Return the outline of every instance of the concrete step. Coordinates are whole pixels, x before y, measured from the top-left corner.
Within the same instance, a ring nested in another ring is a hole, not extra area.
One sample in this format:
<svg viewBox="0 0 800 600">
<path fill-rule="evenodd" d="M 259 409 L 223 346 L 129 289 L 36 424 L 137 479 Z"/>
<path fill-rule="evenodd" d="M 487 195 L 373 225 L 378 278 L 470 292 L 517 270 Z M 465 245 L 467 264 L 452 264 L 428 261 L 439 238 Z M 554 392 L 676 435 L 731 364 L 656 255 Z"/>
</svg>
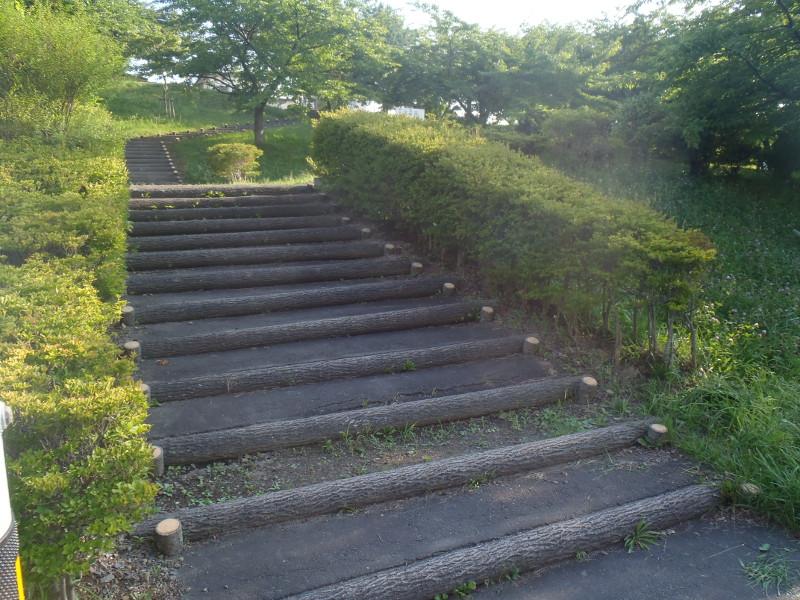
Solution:
<svg viewBox="0 0 800 600">
<path fill-rule="evenodd" d="M 522 468 L 515 476 L 466 475 L 465 486 L 420 495 L 333 514 L 288 521 L 221 535 L 212 541 L 192 543 L 186 550 L 180 575 L 190 599 L 226 593 L 235 598 L 281 598 L 362 577 L 375 577 L 374 594 L 362 595 L 347 593 L 329 596 L 337 599 L 414 597 L 431 599 L 436 593 L 447 592 L 469 579 L 484 580 L 457 568 L 443 575 L 427 573 L 423 561 L 462 551 L 530 531 L 663 494 L 694 483 L 685 462 L 652 450 L 636 449 L 612 450 L 598 458 L 553 466 Z M 412 582 L 414 571 L 426 573 L 434 589 L 408 596 L 397 596 L 404 592 L 380 587 L 380 576 L 406 565 Z M 630 509 L 618 513 L 629 517 L 622 528 L 627 535 L 641 518 L 655 521 L 648 507 L 665 505 L 656 499 L 630 514 Z M 578 540 L 590 550 L 593 528 L 583 528 L 581 537 L 559 539 L 563 551 L 569 544 L 570 556 L 576 555 L 571 543 Z M 525 551 L 513 556 L 518 565 L 508 564 L 491 575 L 492 580 L 514 570 L 525 570 Z M 487 565 L 495 555 L 487 552 L 483 558 Z M 697 507 L 702 513 L 714 503 Z M 289 496 L 294 490 L 276 493 Z"/>
<path fill-rule="evenodd" d="M 192 320 L 258 314 L 319 307 L 327 307 L 354 303 L 409 298 L 421 298 L 440 294 L 445 283 L 459 280 L 449 276 L 432 276 L 406 277 L 395 278 L 367 279 L 350 282 L 314 282 L 290 285 L 278 285 L 270 287 L 166 293 L 129 297 L 128 302 L 134 311 L 131 322 L 142 324 Z"/>
<path fill-rule="evenodd" d="M 316 216 L 288 217 L 258 218 L 241 218 L 184 220 L 145 222 L 134 222 L 131 232 L 132 236 L 153 236 L 183 234 L 220 233 L 306 228 L 327 227 L 335 227 L 345 223 L 341 217 L 329 213 Z"/>
<path fill-rule="evenodd" d="M 226 329 L 220 328 L 212 330 L 207 326 L 203 332 L 186 333 L 182 335 L 137 337 L 140 344 L 142 357 L 149 358 L 217 352 L 307 340 L 368 334 L 386 331 L 395 331 L 445 325 L 469 321 L 478 318 L 481 308 L 481 302 L 461 302 L 443 303 L 437 306 L 420 306 L 372 312 L 365 311 L 359 314 L 347 314 L 314 319 L 302 319 L 291 322 L 275 323 Z"/>
<path fill-rule="evenodd" d="M 261 266 L 237 266 L 228 268 L 204 267 L 154 271 L 140 271 L 129 275 L 127 287 L 130 294 L 235 288 L 349 279 L 357 279 L 410 273 L 411 263 L 407 258 L 399 257 L 376 258 L 345 260 L 335 260 L 312 263 L 299 263 L 295 265 Z"/>
<path fill-rule="evenodd" d="M 152 407 L 148 421 L 152 425 L 150 436 L 154 439 L 187 435 L 264 423 L 305 418 L 392 404 L 409 402 L 490 389 L 545 377 L 552 373 L 548 364 L 529 355 L 516 354 L 504 357 L 484 359 L 396 373 L 387 373 L 279 388 L 169 402 Z"/>
<path fill-rule="evenodd" d="M 167 210 L 129 210 L 129 220 L 136 222 L 157 221 L 176 221 L 206 219 L 267 218 L 274 217 L 311 216 L 328 214 L 336 210 L 336 206 L 330 203 L 317 204 L 305 203 L 296 203 L 277 205 L 273 204 L 262 206 L 234 206 L 203 208 L 175 208 Z"/>
<path fill-rule="evenodd" d="M 134 198 L 130 200 L 129 205 L 131 209 L 142 209 L 165 210 L 176 208 L 203 208 L 237 206 L 264 206 L 321 202 L 326 200 L 326 195 L 310 191 L 302 193 L 271 195 L 262 194 L 245 196 L 199 197 L 151 198 Z"/>
<path fill-rule="evenodd" d="M 385 255 L 385 243 L 368 240 L 353 241 L 273 246 L 258 246 L 235 248 L 211 249 L 199 249 L 128 254 L 126 260 L 129 271 L 139 271 L 227 265 L 244 265 L 286 262 L 332 260 L 377 257 Z"/>
<path fill-rule="evenodd" d="M 165 198 L 178 197 L 207 197 L 212 194 L 223 193 L 227 196 L 236 196 L 260 194 L 274 195 L 279 194 L 298 194 L 314 188 L 308 185 L 290 185 L 286 186 L 278 185 L 224 184 L 201 185 L 187 184 L 176 186 L 160 186 L 156 188 L 131 186 L 131 197 Z"/>
<path fill-rule="evenodd" d="M 128 246 L 139 252 L 145 252 L 236 247 L 298 243 L 341 241 L 361 239 L 364 234 L 359 227 L 345 225 L 334 227 L 326 227 L 265 231 L 252 231 L 225 233 L 193 234 L 130 237 Z"/>
<path fill-rule="evenodd" d="M 474 339 L 477 328 L 452 326 L 450 331 L 445 327 L 432 327 L 421 330 L 370 334 L 335 340 L 301 342 L 220 353 L 208 353 L 195 357 L 176 357 L 167 361 L 157 359 L 142 361 L 141 374 L 150 386 L 153 398 L 161 402 L 276 388 L 409 370 L 423 369 L 444 365 L 512 355 L 523 351 L 524 336 Z M 391 350 L 353 354 L 358 347 L 372 349 L 377 345 L 395 340 L 406 343 L 387 346 Z M 439 333 L 440 345 L 428 345 L 423 341 L 408 340 L 412 333 L 422 339 Z M 443 340 L 446 333 L 452 333 L 458 328 L 459 341 L 449 343 Z M 343 357 L 330 358 L 331 354 Z"/>
</svg>

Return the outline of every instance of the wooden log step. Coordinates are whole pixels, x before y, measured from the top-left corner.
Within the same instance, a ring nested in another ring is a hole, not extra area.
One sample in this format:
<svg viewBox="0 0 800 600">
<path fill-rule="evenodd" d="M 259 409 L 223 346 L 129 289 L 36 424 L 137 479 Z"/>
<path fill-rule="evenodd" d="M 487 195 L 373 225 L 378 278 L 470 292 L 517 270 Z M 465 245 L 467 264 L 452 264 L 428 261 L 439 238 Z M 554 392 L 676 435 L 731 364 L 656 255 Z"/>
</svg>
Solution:
<svg viewBox="0 0 800 600">
<path fill-rule="evenodd" d="M 291 600 L 354 600 L 364 598 L 372 600 L 416 600 L 430 598 L 458 587 L 466 581 L 496 580 L 509 573 L 535 570 L 560 561 L 574 558 L 577 552 L 589 552 L 620 543 L 643 521 L 652 530 L 663 530 L 681 522 L 699 517 L 717 507 L 722 499 L 719 488 L 708 485 L 692 485 L 674 491 L 543 526 L 446 553 L 398 567 L 362 576 L 292 596 Z"/>
<path fill-rule="evenodd" d="M 260 206 L 310 203 L 323 201 L 327 198 L 321 193 L 303 193 L 301 194 L 263 195 L 241 196 L 205 197 L 148 198 L 134 198 L 129 201 L 130 208 L 142 210 L 146 209 L 159 210 L 178 208 L 207 208 L 233 206 Z"/>
<path fill-rule="evenodd" d="M 333 227 L 342 224 L 340 217 L 332 215 L 260 218 L 214 219 L 183 220 L 146 222 L 134 222 L 131 233 L 134 236 L 152 236 L 157 235 L 235 232 L 307 228 L 326 227 Z"/>
<path fill-rule="evenodd" d="M 153 270 L 224 265 L 239 265 L 287 262 L 378 257 L 384 255 L 385 250 L 382 242 L 367 240 L 325 243 L 214 249 L 199 249 L 157 252 L 135 253 L 127 254 L 127 266 L 129 271 Z"/>
<path fill-rule="evenodd" d="M 264 390 L 324 381 L 386 373 L 402 372 L 409 369 L 415 370 L 482 359 L 511 355 L 522 351 L 523 337 L 519 336 L 505 337 L 449 344 L 427 348 L 401 350 L 342 358 L 260 368 L 195 377 L 149 382 L 153 399 L 161 402 L 258 390 Z"/>
<path fill-rule="evenodd" d="M 429 296 L 439 293 L 444 283 L 452 281 L 452 277 L 432 276 L 406 279 L 347 284 L 320 287 L 314 286 L 286 291 L 271 292 L 268 288 L 261 293 L 243 296 L 226 296 L 197 300 L 189 298 L 171 302 L 148 302 L 136 306 L 134 319 L 136 324 L 141 324 L 231 316 L 236 316 L 291 309 L 297 309 L 394 299 L 416 298 Z"/>
<path fill-rule="evenodd" d="M 242 185 L 232 184 L 198 185 L 187 184 L 175 186 L 131 186 L 131 197 L 169 198 L 174 197 L 205 197 L 221 193 L 227 196 L 294 194 L 313 191 L 313 187 L 309 185 L 284 186 L 276 185 Z"/>
<path fill-rule="evenodd" d="M 256 206 L 237 206 L 202 208 L 175 208 L 167 210 L 129 210 L 129 221 L 174 221 L 204 219 L 217 219 L 257 217 L 262 218 L 276 217 L 309 216 L 328 214 L 334 211 L 335 205 L 327 203 L 323 204 L 302 203 L 298 204 L 291 204 Z"/>
<path fill-rule="evenodd" d="M 264 231 L 252 231 L 225 233 L 193 234 L 158 236 L 142 236 L 129 238 L 130 247 L 140 252 L 199 249 L 287 244 L 296 243 L 341 241 L 362 239 L 361 228 L 354 226 L 340 226 L 338 227 L 326 227 Z"/>
<path fill-rule="evenodd" d="M 404 274 L 409 272 L 409 259 L 401 257 L 384 257 L 380 258 L 336 261 L 313 265 L 222 268 L 212 267 L 158 271 L 143 271 L 130 274 L 127 283 L 128 292 L 134 294 L 232 288 L 240 288 L 344 279 L 354 279 Z"/>
<path fill-rule="evenodd" d="M 423 307 L 294 322 L 242 329 L 226 330 L 210 333 L 173 337 L 162 337 L 151 340 L 141 346 L 141 357 L 148 358 L 194 354 L 229 350 L 297 341 L 389 331 L 458 323 L 474 319 L 480 309 L 480 304 L 475 302 L 458 302 L 441 306 Z"/>
<path fill-rule="evenodd" d="M 136 535 L 151 535 L 156 524 L 165 518 L 177 518 L 182 522 L 187 539 L 196 540 L 229 531 L 306 518 L 393 500 L 397 500 L 466 484 L 478 478 L 492 478 L 541 469 L 620 449 L 633 444 L 644 434 L 649 421 L 636 421 L 588 431 L 470 454 L 337 480 L 329 481 L 294 489 L 264 494 L 206 506 L 186 508 L 152 517 L 135 528 Z"/>
<path fill-rule="evenodd" d="M 342 433 L 356 434 L 412 424 L 419 426 L 483 416 L 509 410 L 538 407 L 575 397 L 575 387 L 580 383 L 580 377 L 550 377 L 516 385 L 461 394 L 392 404 L 298 419 L 267 422 L 241 427 L 161 439 L 153 442 L 163 449 L 165 464 L 193 464 L 238 457 L 247 454 L 316 443 L 338 438 Z"/>
</svg>

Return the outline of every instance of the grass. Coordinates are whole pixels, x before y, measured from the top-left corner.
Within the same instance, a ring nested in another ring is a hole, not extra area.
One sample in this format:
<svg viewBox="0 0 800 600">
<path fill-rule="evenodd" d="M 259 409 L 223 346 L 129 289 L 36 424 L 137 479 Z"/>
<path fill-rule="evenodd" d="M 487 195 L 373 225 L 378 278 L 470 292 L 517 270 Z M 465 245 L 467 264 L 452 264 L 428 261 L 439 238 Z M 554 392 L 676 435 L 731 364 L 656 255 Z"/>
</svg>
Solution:
<svg viewBox="0 0 800 600">
<path fill-rule="evenodd" d="M 624 538 L 624 547 L 628 553 L 632 553 L 637 550 L 645 550 L 658 542 L 663 535 L 659 532 L 653 531 L 645 521 L 639 521 L 636 525 L 631 533 Z"/>
<path fill-rule="evenodd" d="M 250 123 L 250 114 L 237 110 L 235 105 L 224 95 L 214 91 L 200 88 L 191 88 L 178 84 L 170 84 L 168 93 L 175 107 L 175 118 L 169 117 L 165 114 L 163 98 L 163 88 L 162 84 L 145 82 L 134 78 L 125 78 L 115 82 L 100 93 L 104 104 L 110 111 L 125 137 L 160 134 L 175 130 L 197 129 L 236 123 Z"/>
<path fill-rule="evenodd" d="M 788 549 L 781 553 L 765 553 L 758 556 L 755 560 L 748 563 L 741 563 L 742 569 L 749 580 L 756 586 L 760 587 L 768 595 L 774 587 L 777 596 L 797 582 L 800 577 L 795 561 L 791 560 L 791 550 Z"/>
<path fill-rule="evenodd" d="M 685 226 L 701 228 L 718 248 L 718 258 L 704 289 L 704 304 L 699 308 L 700 367 L 695 374 L 668 372 L 644 390 L 649 410 L 663 417 L 677 434 L 678 445 L 734 480 L 755 482 L 764 492 L 749 502 L 775 520 L 795 530 L 800 529 L 800 293 L 800 238 L 792 229 L 800 229 L 800 204 L 796 202 L 797 189 L 752 172 L 733 178 L 714 176 L 694 179 L 683 172 L 680 165 L 665 162 L 633 163 L 623 161 L 597 166 L 575 165 L 561 157 L 545 157 L 548 161 L 611 194 L 623 194 L 654 206 Z"/>
<path fill-rule="evenodd" d="M 265 143 L 262 147 L 264 154 L 259 160 L 259 170 L 257 175 L 251 178 L 252 181 L 288 184 L 301 184 L 310 183 L 313 179 L 311 168 L 307 161 L 311 139 L 311 124 L 301 123 L 270 128 L 266 130 Z M 223 183 L 224 180 L 214 175 L 208 163 L 208 149 L 215 144 L 224 143 L 253 143 L 253 133 L 246 131 L 206 137 L 189 138 L 176 143 L 173 148 L 178 161 L 185 166 L 185 182 L 190 183 Z"/>
</svg>

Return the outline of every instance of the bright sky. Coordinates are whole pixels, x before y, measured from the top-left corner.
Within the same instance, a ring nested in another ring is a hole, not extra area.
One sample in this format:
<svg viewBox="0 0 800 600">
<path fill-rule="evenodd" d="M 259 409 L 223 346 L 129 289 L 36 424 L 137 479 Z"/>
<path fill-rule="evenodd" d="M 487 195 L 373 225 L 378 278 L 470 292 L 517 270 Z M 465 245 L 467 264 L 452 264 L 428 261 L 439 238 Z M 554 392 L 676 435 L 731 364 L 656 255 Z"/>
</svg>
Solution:
<svg viewBox="0 0 800 600">
<path fill-rule="evenodd" d="M 613 17 L 622 14 L 623 8 L 631 3 L 625 0 L 460 0 L 428 0 L 428 2 L 451 12 L 465 21 L 479 24 L 485 28 L 493 27 L 514 32 L 523 24 L 535 25 L 546 21 L 559 24 L 583 22 L 602 17 L 606 14 Z M 424 20 L 408 0 L 388 0 L 387 3 L 399 10 L 405 17 L 408 24 L 412 26 L 424 25 Z"/>
</svg>

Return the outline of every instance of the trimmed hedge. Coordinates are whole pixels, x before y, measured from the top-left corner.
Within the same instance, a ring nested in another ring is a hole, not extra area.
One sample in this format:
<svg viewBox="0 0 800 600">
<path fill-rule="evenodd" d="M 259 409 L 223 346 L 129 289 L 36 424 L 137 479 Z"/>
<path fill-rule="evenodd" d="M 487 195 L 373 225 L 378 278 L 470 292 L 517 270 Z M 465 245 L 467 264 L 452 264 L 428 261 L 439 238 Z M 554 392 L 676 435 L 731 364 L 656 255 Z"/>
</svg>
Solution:
<svg viewBox="0 0 800 600">
<path fill-rule="evenodd" d="M 422 121 L 385 115 L 343 111 L 324 115 L 314 130 L 312 157 L 319 174 L 347 202 L 374 218 L 384 219 L 425 237 L 431 247 L 475 262 L 497 291 L 541 302 L 563 316 L 572 329 L 608 324 L 610 312 L 646 306 L 653 317 L 687 310 L 715 253 L 708 239 L 699 231 L 679 229 L 674 222 L 641 204 L 602 196 L 597 191 L 498 143 L 489 142 L 455 123 Z"/>
<path fill-rule="evenodd" d="M 128 192 L 121 143 L 108 148 L 100 155 L 19 139 L 0 144 L 0 266 L 0 398 L 14 409 L 15 423 L 7 433 L 8 472 L 13 506 L 18 522 L 26 580 L 33 591 L 46 589 L 56 580 L 81 576 L 100 552 L 111 550 L 118 534 L 127 530 L 150 507 L 156 488 L 149 480 L 150 452 L 146 439 L 147 400 L 132 380 L 134 364 L 122 356 L 110 333 L 120 318 L 125 277 L 124 260 Z"/>
</svg>

